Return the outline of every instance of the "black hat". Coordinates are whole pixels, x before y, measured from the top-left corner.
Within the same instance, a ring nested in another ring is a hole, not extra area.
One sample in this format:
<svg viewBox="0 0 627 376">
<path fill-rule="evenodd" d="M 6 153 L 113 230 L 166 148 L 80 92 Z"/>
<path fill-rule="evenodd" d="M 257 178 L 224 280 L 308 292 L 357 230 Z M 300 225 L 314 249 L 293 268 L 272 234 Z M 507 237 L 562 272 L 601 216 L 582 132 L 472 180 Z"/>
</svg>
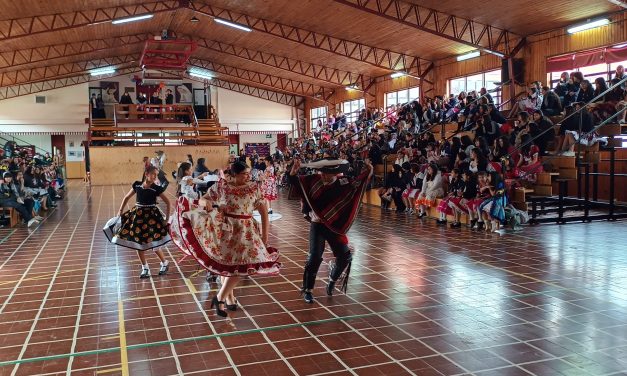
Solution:
<svg viewBox="0 0 627 376">
<path fill-rule="evenodd" d="M 10 177 L 11 178 L 13 177 L 12 173 L 7 171 L 8 172 L 4 172 L 3 177 L 4 178 Z"/>
</svg>

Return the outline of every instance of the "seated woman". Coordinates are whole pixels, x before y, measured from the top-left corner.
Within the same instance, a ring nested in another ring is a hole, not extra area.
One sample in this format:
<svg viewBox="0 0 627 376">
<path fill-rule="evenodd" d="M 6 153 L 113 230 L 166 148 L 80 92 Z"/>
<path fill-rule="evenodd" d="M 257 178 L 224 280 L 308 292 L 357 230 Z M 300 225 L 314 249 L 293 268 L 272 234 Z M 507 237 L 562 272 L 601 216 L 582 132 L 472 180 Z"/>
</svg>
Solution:
<svg viewBox="0 0 627 376">
<path fill-rule="evenodd" d="M 389 190 L 391 197 L 394 201 L 396 208 L 396 212 L 405 212 L 405 205 L 402 198 L 402 194 L 407 184 L 406 180 L 406 174 L 403 173 L 402 166 L 395 164 L 393 166 L 393 173 L 388 176 L 388 180 Z"/>
<path fill-rule="evenodd" d="M 590 106 L 589 109 L 595 123 L 601 123 L 616 113 L 616 105 L 622 98 L 622 90 L 618 84 L 609 92 L 603 95 L 602 94 L 609 89 L 608 86 L 603 77 L 598 77 L 595 81 L 595 86 L 594 97 L 602 96 L 594 101 L 596 102 Z"/>
<path fill-rule="evenodd" d="M 469 201 L 475 198 L 477 193 L 477 181 L 474 174 L 465 169 L 461 175 L 461 186 L 458 190 L 458 196 L 452 197 L 448 200 L 449 207 L 452 209 L 454 217 L 454 221 L 451 225 L 451 228 L 461 228 L 461 213 L 469 214 L 469 210 L 467 205 Z"/>
<path fill-rule="evenodd" d="M 522 140 L 521 157 L 517 166 L 520 172 L 521 177 L 532 183 L 536 181 L 538 173 L 543 171 L 542 163 L 540 160 L 540 149 L 533 142 L 530 135 L 525 135 Z"/>
<path fill-rule="evenodd" d="M 34 167 L 29 166 L 24 173 L 24 188 L 26 193 L 32 196 L 35 200 L 39 201 L 43 210 L 46 211 L 48 210 L 48 191 L 44 187 L 44 183 L 40 179 Z M 53 207 L 56 205 L 49 205 Z"/>
<path fill-rule="evenodd" d="M 563 156 L 575 156 L 574 147 L 578 142 L 585 145 L 591 145 L 598 141 L 593 136 L 589 134 L 594 128 L 593 119 L 591 114 L 587 110 L 584 103 L 580 102 L 575 104 L 571 111 L 577 111 L 581 110 L 579 114 L 566 119 L 562 125 L 564 137 L 560 151 Z M 582 138 L 583 135 L 588 135 L 588 137 Z"/>
<path fill-rule="evenodd" d="M 534 141 L 540 150 L 541 155 L 546 155 L 548 143 L 555 139 L 555 135 L 554 126 L 551 120 L 545 116 L 541 110 L 535 110 L 533 113 L 533 121 L 537 127 L 531 127 L 531 135 L 534 139 Z"/>
<path fill-rule="evenodd" d="M 448 192 L 446 196 L 440 203 L 437 208 L 440 215 L 440 217 L 437 221 L 438 225 L 447 225 L 447 215 L 452 215 L 453 213 L 452 207 L 450 205 L 450 199 L 461 197 L 463 192 L 464 187 L 464 183 L 460 175 L 460 171 L 458 169 L 454 169 L 450 172 L 449 177 Z"/>
<path fill-rule="evenodd" d="M 417 216 L 420 218 L 426 216 L 426 208 L 435 206 L 436 198 L 442 197 L 444 193 L 443 188 L 442 177 L 436 163 L 430 163 L 427 168 L 421 191 L 416 200 L 415 205 L 418 210 Z"/>
<path fill-rule="evenodd" d="M 575 102 L 582 102 L 587 103 L 591 101 L 594 97 L 594 90 L 589 80 L 583 80 L 581 83 L 580 89 Z M 575 103 L 570 103 L 573 104 Z"/>
<path fill-rule="evenodd" d="M 410 164 L 410 172 L 407 177 L 406 181 L 408 181 L 407 188 L 403 191 L 402 196 L 402 200 L 406 207 L 406 211 L 413 215 L 414 211 L 412 204 L 419 193 L 422 186 L 422 178 L 424 174 L 420 172 L 420 168 L 418 164 Z"/>
<path fill-rule="evenodd" d="M 483 201 L 490 197 L 489 185 L 487 177 L 487 173 L 484 171 L 482 171 L 477 174 L 477 186 L 475 190 L 476 194 L 474 198 L 470 199 L 466 202 L 467 211 L 470 219 L 470 229 L 476 229 L 481 230 L 484 228 L 484 224 L 483 219 L 479 212 L 479 207 Z"/>
<path fill-rule="evenodd" d="M 486 171 L 488 162 L 482 151 L 478 148 L 474 148 L 471 152 L 470 162 L 469 166 L 469 170 L 474 173 L 481 171 Z"/>
<path fill-rule="evenodd" d="M 495 232 L 500 232 L 500 225 L 505 223 L 505 208 L 507 204 L 507 199 L 505 189 L 505 185 L 498 173 L 493 172 L 488 175 L 488 185 L 491 197 L 483 201 L 479 206 L 479 214 L 483 219 L 486 224 L 486 232 L 494 231 Z"/>
<path fill-rule="evenodd" d="M 33 217 L 32 212 L 29 208 L 27 208 L 19 194 L 16 187 L 13 182 L 13 176 L 11 172 L 4 172 L 0 181 L 0 207 L 13 208 L 19 213 L 23 220 L 27 225 L 29 227 L 38 223 L 38 220 Z"/>
<path fill-rule="evenodd" d="M 514 147 L 518 148 L 520 144 L 520 139 L 522 135 L 528 133 L 529 115 L 527 112 L 518 112 L 517 119 L 514 123 L 514 128 L 509 136 L 510 142 Z"/>
</svg>

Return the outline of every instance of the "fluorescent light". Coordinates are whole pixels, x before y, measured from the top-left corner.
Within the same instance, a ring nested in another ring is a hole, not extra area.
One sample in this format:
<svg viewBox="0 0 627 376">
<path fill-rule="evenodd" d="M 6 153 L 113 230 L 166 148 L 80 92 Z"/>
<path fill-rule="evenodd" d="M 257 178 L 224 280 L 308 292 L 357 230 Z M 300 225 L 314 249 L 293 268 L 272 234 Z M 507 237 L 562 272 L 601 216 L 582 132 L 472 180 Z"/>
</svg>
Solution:
<svg viewBox="0 0 627 376">
<path fill-rule="evenodd" d="M 589 22 L 579 25 L 568 28 L 567 31 L 570 35 L 571 34 L 598 27 L 600 27 L 606 25 L 610 23 L 609 19 L 604 18 L 606 19 L 601 19 Z"/>
<path fill-rule="evenodd" d="M 189 70 L 189 75 L 192 76 L 204 79 L 211 80 L 213 77 L 211 73 L 209 71 L 193 67 Z"/>
<path fill-rule="evenodd" d="M 111 67 L 106 67 L 104 68 L 100 68 L 90 71 L 90 74 L 93 76 L 102 75 L 111 74 L 116 72 L 115 68 Z"/>
<path fill-rule="evenodd" d="M 242 25 L 218 18 L 213 19 L 218 23 L 222 24 L 235 28 L 245 31 L 250 32 L 252 31 L 252 29 L 248 27 Z"/>
<path fill-rule="evenodd" d="M 622 48 L 627 47 L 627 43 L 622 43 L 624 44 L 621 44 L 617 45 L 611 47 L 613 48 L 619 49 Z"/>
<path fill-rule="evenodd" d="M 144 14 L 142 15 L 125 18 L 117 19 L 112 21 L 112 24 L 118 24 L 136 21 L 152 18 L 154 14 Z"/>
<path fill-rule="evenodd" d="M 396 78 L 405 76 L 407 74 L 404 72 L 396 72 L 391 74 L 391 78 Z"/>
<path fill-rule="evenodd" d="M 351 86 L 347 86 L 344 88 L 348 91 L 358 90 L 358 86 L 356 85 L 349 85 Z"/>
<path fill-rule="evenodd" d="M 463 55 L 461 55 L 457 56 L 457 61 L 462 61 L 481 56 L 479 51 L 474 51 Z"/>
</svg>

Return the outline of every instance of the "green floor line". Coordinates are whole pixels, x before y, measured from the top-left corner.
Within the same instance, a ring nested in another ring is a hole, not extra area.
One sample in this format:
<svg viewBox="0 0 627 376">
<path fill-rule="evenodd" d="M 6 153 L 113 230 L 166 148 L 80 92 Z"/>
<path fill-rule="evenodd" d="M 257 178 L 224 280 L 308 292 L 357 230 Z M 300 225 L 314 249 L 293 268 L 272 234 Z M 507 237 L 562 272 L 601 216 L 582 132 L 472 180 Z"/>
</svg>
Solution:
<svg viewBox="0 0 627 376">
<path fill-rule="evenodd" d="M 13 229 L 12 231 L 1 240 L 0 239 L 0 244 L 2 244 L 18 229 Z"/>
<path fill-rule="evenodd" d="M 434 308 L 453 306 L 453 304 L 437 304 L 416 308 L 412 308 L 369 313 L 363 314 L 344 316 L 326 319 L 316 320 L 300 323 L 296 323 L 260 328 L 208 335 L 184 338 L 180 339 L 160 341 L 148 343 L 131 345 L 127 346 L 127 350 L 132 350 L 174 344 L 215 339 L 232 336 L 249 334 L 300 327 L 311 326 L 340 321 L 346 321 L 363 318 L 394 313 L 402 313 L 412 311 L 417 311 Z M 62 354 L 0 362 L 0 367 L 10 366 L 18 364 L 39 362 L 74 357 L 79 357 L 120 351 L 120 347 L 113 347 L 111 348 Z M 535 292 L 510 296 L 509 299 L 521 298 L 538 295 L 543 295 L 564 290 L 562 289 L 539 292 Z M 455 306 L 460 305 L 457 302 Z"/>
</svg>

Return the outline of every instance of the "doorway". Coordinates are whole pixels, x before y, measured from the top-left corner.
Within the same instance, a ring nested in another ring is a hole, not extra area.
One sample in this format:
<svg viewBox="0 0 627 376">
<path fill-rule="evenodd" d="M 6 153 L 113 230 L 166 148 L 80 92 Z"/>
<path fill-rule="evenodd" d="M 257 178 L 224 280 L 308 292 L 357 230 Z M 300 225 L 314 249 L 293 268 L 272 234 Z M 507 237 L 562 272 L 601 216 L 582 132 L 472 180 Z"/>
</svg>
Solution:
<svg viewBox="0 0 627 376">
<path fill-rule="evenodd" d="M 65 144 L 65 135 L 51 135 L 51 141 L 52 151 L 51 149 L 52 156 L 56 155 L 59 151 L 61 152 L 65 159 L 66 155 Z"/>
</svg>

